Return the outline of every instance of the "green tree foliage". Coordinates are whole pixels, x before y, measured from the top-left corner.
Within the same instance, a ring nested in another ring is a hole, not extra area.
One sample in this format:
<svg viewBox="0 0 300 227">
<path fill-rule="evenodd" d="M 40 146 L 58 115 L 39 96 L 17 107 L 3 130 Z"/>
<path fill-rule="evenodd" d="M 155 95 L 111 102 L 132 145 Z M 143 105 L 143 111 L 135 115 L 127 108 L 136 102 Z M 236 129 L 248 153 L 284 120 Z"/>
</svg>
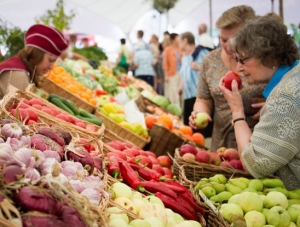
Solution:
<svg viewBox="0 0 300 227">
<path fill-rule="evenodd" d="M 178 0 L 153 0 L 153 8 L 157 10 L 158 12 L 162 14 L 162 13 L 166 13 L 175 6 L 175 5 Z"/>
<path fill-rule="evenodd" d="M 41 23 L 43 24 L 52 26 L 56 28 L 61 31 L 62 31 L 65 29 L 70 29 L 70 25 L 72 21 L 72 20 L 75 16 L 75 12 L 72 10 L 70 11 L 70 15 L 67 15 L 64 9 L 64 1 L 62 0 L 58 0 L 56 4 L 56 8 L 53 10 L 47 10 L 45 14 L 40 17 L 35 19 L 36 23 Z"/>
<path fill-rule="evenodd" d="M 11 57 L 17 54 L 24 46 L 24 39 L 25 31 L 23 31 L 19 28 L 13 26 L 7 22 L 0 20 L 0 45 L 4 48 L 6 52 L 5 56 L 0 56 L 0 61 L 2 61 L 7 58 Z"/>
</svg>

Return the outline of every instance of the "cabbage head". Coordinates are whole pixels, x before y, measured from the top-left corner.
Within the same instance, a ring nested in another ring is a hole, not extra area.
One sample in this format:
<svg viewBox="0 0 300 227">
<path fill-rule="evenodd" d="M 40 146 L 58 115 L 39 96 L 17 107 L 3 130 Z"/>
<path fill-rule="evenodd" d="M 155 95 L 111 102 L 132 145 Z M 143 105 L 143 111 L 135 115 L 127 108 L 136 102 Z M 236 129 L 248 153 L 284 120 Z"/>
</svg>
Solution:
<svg viewBox="0 0 300 227">
<path fill-rule="evenodd" d="M 170 104 L 168 99 L 166 97 L 159 95 L 158 95 L 154 97 L 152 101 L 158 105 L 166 109 L 167 109 L 168 105 Z"/>
</svg>

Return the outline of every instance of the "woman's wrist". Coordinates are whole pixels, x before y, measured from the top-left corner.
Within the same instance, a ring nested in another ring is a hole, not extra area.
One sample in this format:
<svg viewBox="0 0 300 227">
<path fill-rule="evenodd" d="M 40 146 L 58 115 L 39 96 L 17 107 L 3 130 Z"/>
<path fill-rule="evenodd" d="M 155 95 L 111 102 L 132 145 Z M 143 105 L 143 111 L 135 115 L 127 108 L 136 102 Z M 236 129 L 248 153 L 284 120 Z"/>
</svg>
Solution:
<svg viewBox="0 0 300 227">
<path fill-rule="evenodd" d="M 240 118 L 245 118 L 245 116 L 244 112 L 240 111 L 235 111 L 237 112 L 232 112 L 232 120 L 234 120 Z"/>
</svg>

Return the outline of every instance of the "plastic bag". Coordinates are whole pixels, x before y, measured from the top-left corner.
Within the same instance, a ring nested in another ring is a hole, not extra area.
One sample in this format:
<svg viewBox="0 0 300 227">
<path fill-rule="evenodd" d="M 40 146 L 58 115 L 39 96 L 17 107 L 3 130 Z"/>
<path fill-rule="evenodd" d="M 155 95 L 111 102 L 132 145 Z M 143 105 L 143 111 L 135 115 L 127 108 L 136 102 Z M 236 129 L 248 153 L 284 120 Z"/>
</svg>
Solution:
<svg viewBox="0 0 300 227">
<path fill-rule="evenodd" d="M 125 105 L 128 101 L 129 103 L 130 99 L 127 94 L 125 90 L 124 90 L 120 93 L 119 93 L 114 97 L 117 102 L 123 105 Z"/>
<path fill-rule="evenodd" d="M 126 121 L 130 123 L 139 123 L 144 127 L 142 128 L 146 129 L 146 127 L 144 115 L 138 108 L 134 100 L 129 100 L 124 106 L 124 110 Z"/>
</svg>

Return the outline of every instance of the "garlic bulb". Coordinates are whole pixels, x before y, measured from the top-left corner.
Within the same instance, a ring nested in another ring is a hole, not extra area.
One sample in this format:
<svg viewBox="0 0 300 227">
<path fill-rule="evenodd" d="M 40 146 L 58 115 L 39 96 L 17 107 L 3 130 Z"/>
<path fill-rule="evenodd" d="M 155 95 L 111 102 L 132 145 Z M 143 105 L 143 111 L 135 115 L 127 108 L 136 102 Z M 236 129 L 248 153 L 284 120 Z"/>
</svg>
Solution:
<svg viewBox="0 0 300 227">
<path fill-rule="evenodd" d="M 68 161 L 64 161 L 61 163 L 62 169 L 63 167 L 62 173 L 66 175 L 69 179 L 82 179 L 83 177 L 88 175 L 88 173 L 83 167 L 81 163 L 77 162 Z"/>
<path fill-rule="evenodd" d="M 43 152 L 43 153 L 46 159 L 47 158 L 53 158 L 57 160 L 59 162 L 61 162 L 61 158 L 57 152 L 55 151 L 50 150 L 46 150 L 44 151 Z"/>
<path fill-rule="evenodd" d="M 25 164 L 18 160 L 13 152 L 13 151 L 10 146 L 6 143 L 1 143 L 0 146 L 0 164 L 12 165 L 16 164 L 20 166 L 20 167 L 24 167 L 25 165 Z"/>
<path fill-rule="evenodd" d="M 47 158 L 40 164 L 39 168 L 40 172 L 42 175 L 46 175 L 50 174 L 54 178 L 59 176 L 61 172 L 62 169 L 60 163 L 58 163 L 56 159 L 52 158 Z"/>
<path fill-rule="evenodd" d="M 30 167 L 29 166 L 31 162 L 31 149 L 27 148 L 21 148 L 17 150 L 14 154 L 17 159 L 23 163 L 24 163 L 26 167 Z"/>
<path fill-rule="evenodd" d="M 0 138 L 0 143 L 5 143 L 4 139 L 1 137 Z"/>
<path fill-rule="evenodd" d="M 63 174 L 61 173 L 56 177 L 55 177 L 51 174 L 50 173 L 44 176 L 47 178 L 50 178 L 58 180 L 64 184 L 67 185 L 69 182 L 68 178 Z"/>
<path fill-rule="evenodd" d="M 74 180 L 76 179 L 76 175 L 77 169 L 75 165 L 69 165 L 64 167 L 63 166 L 61 173 L 65 175 L 68 179 L 74 179 Z"/>
<path fill-rule="evenodd" d="M 90 176 L 84 177 L 83 180 L 85 188 L 92 188 L 97 189 L 102 188 L 103 184 L 103 183 L 100 178 L 101 177 L 91 175 Z"/>
<path fill-rule="evenodd" d="M 20 139 L 16 138 L 10 138 L 10 136 L 7 140 L 7 143 L 9 143 L 12 149 L 15 151 L 23 147 L 25 147 L 29 148 L 30 146 L 30 137 L 28 136 L 23 136 Z"/>
<path fill-rule="evenodd" d="M 21 128 L 18 124 L 14 123 L 9 123 L 11 124 L 6 124 L 2 126 L 1 130 L 1 134 L 5 137 L 6 140 L 8 137 L 20 139 L 21 137 L 23 132 Z"/>
<path fill-rule="evenodd" d="M 40 173 L 34 168 L 30 168 L 26 169 L 25 173 L 25 177 L 30 179 L 31 180 L 36 180 L 40 178 Z"/>
<path fill-rule="evenodd" d="M 92 188 L 88 188 L 84 190 L 80 193 L 80 194 L 88 198 L 90 202 L 96 205 L 99 205 L 99 203 L 101 199 L 101 194 L 96 190 Z"/>
<path fill-rule="evenodd" d="M 35 167 L 39 167 L 40 164 L 45 160 L 45 156 L 43 152 L 39 150 L 33 149 L 31 149 L 31 154 L 32 156 L 35 160 Z"/>
<path fill-rule="evenodd" d="M 85 188 L 82 181 L 78 180 L 72 180 L 72 178 L 69 182 L 70 186 L 74 189 L 79 193 L 81 193 Z"/>
</svg>

